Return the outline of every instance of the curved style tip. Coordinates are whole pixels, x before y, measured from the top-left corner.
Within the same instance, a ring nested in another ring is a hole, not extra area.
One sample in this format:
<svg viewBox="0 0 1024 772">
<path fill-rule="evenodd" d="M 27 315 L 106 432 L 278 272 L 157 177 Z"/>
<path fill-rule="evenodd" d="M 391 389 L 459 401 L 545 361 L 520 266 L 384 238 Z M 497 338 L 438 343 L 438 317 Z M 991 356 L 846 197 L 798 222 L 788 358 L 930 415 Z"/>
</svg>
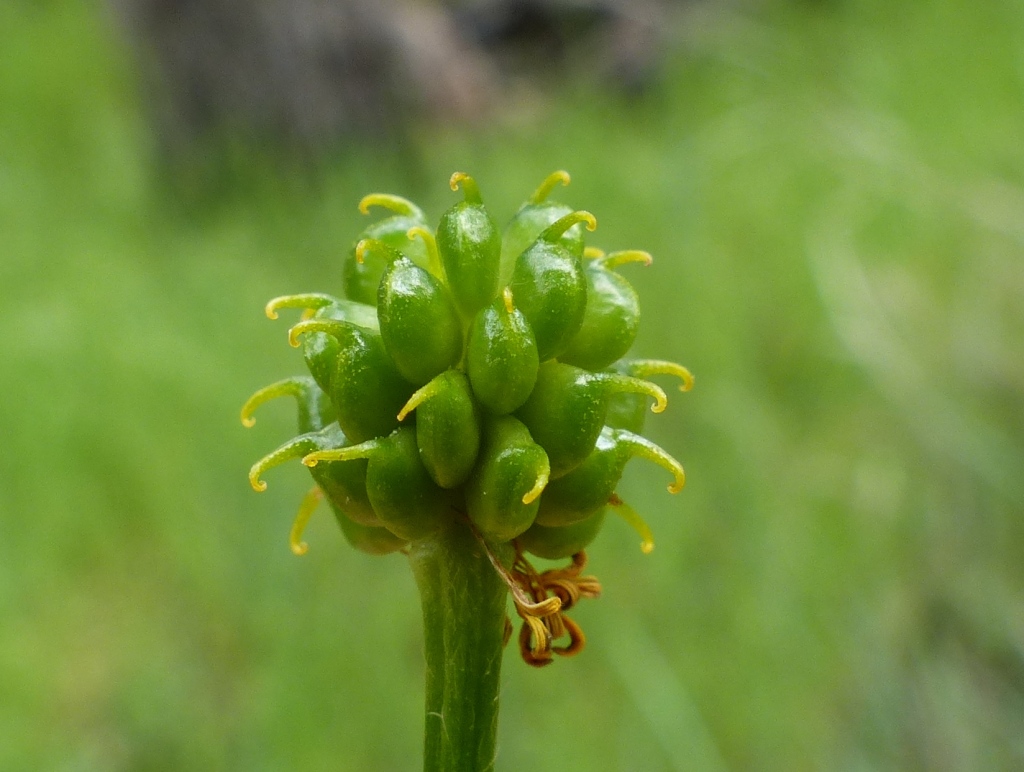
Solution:
<svg viewBox="0 0 1024 772">
<path fill-rule="evenodd" d="M 655 401 L 651 408 L 651 413 L 660 414 L 667 408 L 667 397 L 662 390 L 658 387 L 658 393 L 654 395 L 655 397 Z"/>
<path fill-rule="evenodd" d="M 337 337 L 353 327 L 350 324 L 341 320 L 317 318 L 302 320 L 289 329 L 288 336 L 289 345 L 296 348 L 300 346 L 300 336 L 310 333 L 319 332 Z"/>
<path fill-rule="evenodd" d="M 688 392 L 693 388 L 695 380 L 691 372 L 685 367 L 677 363 L 665 360 L 645 359 L 639 359 L 628 363 L 628 369 L 631 375 L 638 377 L 646 378 L 652 375 L 672 375 L 680 379 L 681 383 L 678 389 L 682 392 Z"/>
<path fill-rule="evenodd" d="M 249 482 L 255 491 L 262 492 L 266 490 L 267 484 L 259 478 L 263 472 L 308 453 L 316 447 L 315 442 L 311 435 L 300 435 L 282 445 L 253 464 L 249 472 Z"/>
<path fill-rule="evenodd" d="M 287 395 L 299 398 L 306 398 L 311 390 L 315 385 L 311 378 L 303 376 L 294 376 L 271 384 L 258 390 L 247 399 L 240 412 L 241 422 L 245 427 L 250 428 L 256 424 L 253 414 L 258 407 L 267 402 L 278 397 Z"/>
<path fill-rule="evenodd" d="M 601 259 L 601 265 L 606 268 L 611 269 L 629 263 L 641 263 L 645 266 L 649 266 L 653 263 L 653 258 L 651 254 L 642 250 L 623 250 L 610 253 Z"/>
<path fill-rule="evenodd" d="M 262 471 L 261 463 L 257 462 L 250 470 L 248 477 L 251 487 L 257 492 L 264 492 L 267 488 L 267 483 L 259 478 Z"/>
<path fill-rule="evenodd" d="M 369 239 L 362 239 L 357 244 L 355 248 L 355 257 L 358 264 L 365 264 L 365 251 L 369 248 L 371 240 Z"/>
<path fill-rule="evenodd" d="M 522 498 L 522 503 L 528 505 L 535 501 L 543 492 L 549 481 L 550 469 L 546 467 L 539 473 L 533 486 Z"/>
<path fill-rule="evenodd" d="M 657 414 L 664 412 L 668 405 L 667 396 L 663 390 L 655 384 L 648 381 L 643 381 L 649 388 L 643 392 L 654 398 L 654 402 L 651 407 L 651 412 Z"/>
<path fill-rule="evenodd" d="M 461 184 L 465 201 L 474 204 L 482 204 L 481 195 L 477 184 L 473 177 L 466 173 L 462 172 L 454 172 L 450 178 L 449 185 L 453 192 L 458 190 Z"/>
<path fill-rule="evenodd" d="M 567 187 L 571 182 L 571 178 L 568 172 L 564 170 L 558 170 L 546 177 L 530 197 L 527 201 L 532 204 L 539 204 L 545 201 L 555 187 L 559 184 Z"/>
<path fill-rule="evenodd" d="M 337 298 L 321 293 L 299 293 L 301 294 L 286 295 L 273 298 L 266 305 L 264 310 L 267 317 L 272 320 L 278 319 L 278 310 L 284 308 L 301 308 L 305 311 L 314 310 L 339 302 Z"/>
<path fill-rule="evenodd" d="M 300 504 L 291 528 L 289 536 L 289 542 L 291 550 L 297 557 L 307 554 L 309 548 L 307 543 L 301 539 L 308 523 L 323 497 L 323 494 L 319 486 L 314 486 L 303 498 Z"/>
<path fill-rule="evenodd" d="M 382 193 L 376 193 L 363 196 L 358 205 L 358 211 L 365 215 L 369 214 L 370 207 L 377 206 L 390 210 L 396 214 L 415 217 L 423 217 L 423 212 L 418 206 L 403 197 L 392 194 Z"/>
<path fill-rule="evenodd" d="M 618 495 L 613 493 L 608 503 L 614 510 L 641 538 L 640 548 L 643 554 L 650 554 L 654 549 L 655 545 L 652 530 L 643 518 L 629 505 L 624 502 Z"/>
<path fill-rule="evenodd" d="M 654 413 L 661 413 L 666 409 L 668 402 L 665 392 L 656 384 L 638 377 L 616 373 L 595 374 L 595 377 L 609 384 L 614 391 L 641 394 L 651 397 L 655 401 L 650 410 Z"/>
<path fill-rule="evenodd" d="M 432 274 L 438 278 L 442 278 L 443 271 L 440 257 L 434 232 L 423 226 L 414 226 L 407 231 L 406 235 L 408 239 L 420 238 L 423 241 L 427 251 L 428 262 L 428 266 Z"/>
<path fill-rule="evenodd" d="M 681 464 L 673 457 L 665 452 L 665 455 L 670 463 L 666 466 L 673 474 L 675 479 L 667 488 L 669 493 L 674 495 L 680 493 L 686 485 L 686 478 L 685 471 Z"/>
<path fill-rule="evenodd" d="M 657 464 L 673 475 L 674 481 L 668 487 L 669 492 L 674 494 L 680 492 L 685 485 L 685 472 L 681 464 L 671 455 L 658 445 L 639 435 L 621 429 L 618 434 L 619 440 L 629 451 L 631 455 L 643 458 Z"/>
<path fill-rule="evenodd" d="M 454 192 L 459 189 L 459 183 L 468 178 L 469 178 L 469 175 L 463 172 L 457 171 L 451 175 L 449 182 L 450 189 Z"/>
<path fill-rule="evenodd" d="M 592 232 L 597 228 L 597 220 L 593 214 L 585 210 L 578 210 L 565 215 L 554 222 L 543 231 L 538 238 L 543 239 L 551 243 L 557 242 L 570 228 L 579 223 L 584 223 L 587 229 Z"/>
</svg>

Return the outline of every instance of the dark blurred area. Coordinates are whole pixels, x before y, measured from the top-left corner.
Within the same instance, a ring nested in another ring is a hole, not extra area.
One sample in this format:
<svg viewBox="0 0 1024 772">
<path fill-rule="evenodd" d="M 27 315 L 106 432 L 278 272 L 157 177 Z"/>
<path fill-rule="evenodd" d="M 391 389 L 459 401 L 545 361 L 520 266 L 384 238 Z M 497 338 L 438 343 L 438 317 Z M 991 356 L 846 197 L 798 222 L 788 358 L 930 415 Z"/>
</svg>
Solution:
<svg viewBox="0 0 1024 772">
<path fill-rule="evenodd" d="M 361 136 L 385 142 L 401 139 L 413 123 L 482 126 L 580 75 L 623 93 L 637 94 L 652 82 L 670 37 L 667 33 L 668 8 L 663 0 L 474 0 L 443 2 L 424 0 L 110 0 L 141 63 L 146 97 L 166 154 L 186 157 L 198 143 L 226 134 L 274 144 L 307 155 Z"/>
</svg>

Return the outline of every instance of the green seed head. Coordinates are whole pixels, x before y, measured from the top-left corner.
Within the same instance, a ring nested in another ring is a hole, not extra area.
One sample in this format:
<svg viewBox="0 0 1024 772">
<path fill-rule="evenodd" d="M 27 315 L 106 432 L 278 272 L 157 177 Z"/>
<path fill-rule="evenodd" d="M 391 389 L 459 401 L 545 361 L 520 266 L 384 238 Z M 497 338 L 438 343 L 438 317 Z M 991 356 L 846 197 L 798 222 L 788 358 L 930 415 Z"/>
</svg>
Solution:
<svg viewBox="0 0 1024 772">
<path fill-rule="evenodd" d="M 553 189 L 570 181 L 566 172 L 552 173 L 500 233 L 473 178 L 456 172 L 449 184 L 464 197 L 441 216 L 435 232 L 418 206 L 399 196 L 372 193 L 358 204 L 362 213 L 381 207 L 387 214 L 363 230 L 344 259 L 344 299 L 320 293 L 281 296 L 266 305 L 270 319 L 289 309 L 301 314 L 289 331 L 289 342 L 300 347 L 310 375 L 284 379 L 256 392 L 242 408 L 243 424 L 252 426 L 256 408 L 283 394 L 297 400 L 299 434 L 254 464 L 249 476 L 255 490 L 267 488 L 261 476 L 273 467 L 302 458 L 316 484 L 302 502 L 290 535 L 293 552 L 304 554 L 303 528 L 321 499 L 327 498 L 347 542 L 373 556 L 424 548 L 445 528 L 471 530 L 510 590 L 524 628 L 518 642 L 525 661 L 536 666 L 549 663 L 553 653 L 571 655 L 583 648 L 583 634 L 564 612 L 581 597 L 597 597 L 597 580 L 582 575 L 585 547 L 598 535 L 609 511 L 620 515 L 640 533 L 644 552 L 654 547 L 648 525 L 614 492 L 628 460 L 639 456 L 671 472 L 673 494 L 683 486 L 683 467 L 664 450 L 640 436 L 647 410 L 660 413 L 667 403 L 664 392 L 647 378 L 670 375 L 680 378 L 684 392 L 693 384 L 687 369 L 664 360 L 622 359 L 635 339 L 640 320 L 640 298 L 618 269 L 628 262 L 651 263 L 649 254 L 635 250 L 607 253 L 584 246 L 584 233 L 597 227 L 592 214 L 549 199 Z M 527 553 L 550 559 L 573 558 L 570 567 L 538 572 L 528 563 Z M 565 647 L 552 641 L 568 635 Z"/>
</svg>

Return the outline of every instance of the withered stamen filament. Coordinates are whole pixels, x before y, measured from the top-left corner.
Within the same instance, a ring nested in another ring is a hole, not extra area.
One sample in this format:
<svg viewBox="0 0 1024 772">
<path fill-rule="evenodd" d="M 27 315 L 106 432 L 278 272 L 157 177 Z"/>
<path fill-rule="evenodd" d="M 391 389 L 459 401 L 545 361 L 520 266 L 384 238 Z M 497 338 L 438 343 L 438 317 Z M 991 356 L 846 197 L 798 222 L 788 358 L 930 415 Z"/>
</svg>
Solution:
<svg viewBox="0 0 1024 772">
<path fill-rule="evenodd" d="M 483 548 L 492 566 L 509 589 L 518 610 L 525 615 L 532 617 L 542 617 L 557 612 L 561 606 L 561 601 L 556 597 L 547 598 L 539 602 L 533 602 L 522 589 L 513 576 L 500 562 L 476 527 L 472 523 L 468 523 L 471 530 Z"/>
</svg>

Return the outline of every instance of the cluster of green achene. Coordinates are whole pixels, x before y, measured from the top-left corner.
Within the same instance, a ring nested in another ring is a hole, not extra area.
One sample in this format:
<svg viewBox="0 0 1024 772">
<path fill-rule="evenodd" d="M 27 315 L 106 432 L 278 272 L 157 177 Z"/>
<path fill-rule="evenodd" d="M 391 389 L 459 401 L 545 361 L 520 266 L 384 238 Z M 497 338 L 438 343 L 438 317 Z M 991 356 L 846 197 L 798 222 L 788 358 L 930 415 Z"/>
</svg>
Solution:
<svg viewBox="0 0 1024 772">
<path fill-rule="evenodd" d="M 595 579 L 581 576 L 585 548 L 599 532 L 609 508 L 623 515 L 642 535 L 645 552 L 653 546 L 647 526 L 614 492 L 628 459 L 640 455 L 672 473 L 671 493 L 682 489 L 685 474 L 677 460 L 640 435 L 649 399 L 654 413 L 666 408 L 666 393 L 645 378 L 662 373 L 680 378 L 684 392 L 693 384 L 687 369 L 664 360 L 622 360 L 635 339 L 641 314 L 635 289 L 616 270 L 627 263 L 651 264 L 651 255 L 640 251 L 604 252 L 584 246 L 584 231 L 597 228 L 594 216 L 548 199 L 554 186 L 570 182 L 564 171 L 550 175 L 501 231 L 484 205 L 475 180 L 461 172 L 451 176 L 452 191 L 462 188 L 464 199 L 443 214 L 434 232 L 417 206 L 398 196 L 373 193 L 358 204 L 364 214 L 374 205 L 390 212 L 365 230 L 344 263 L 345 300 L 322 293 L 275 297 L 265 309 L 272 320 L 284 308 L 302 309 L 302 319 L 288 331 L 292 346 L 301 346 L 311 377 L 292 377 L 256 392 L 242 409 L 243 422 L 251 426 L 255 407 L 284 393 L 298 398 L 300 434 L 252 466 L 249 478 L 257 491 L 266 489 L 260 474 L 285 460 L 302 458 L 317 484 L 301 505 L 292 533 L 292 548 L 300 555 L 307 549 L 300 536 L 319 499 L 327 498 L 349 543 L 376 556 L 410 548 L 457 522 L 472 531 L 509 588 L 523 624 L 519 638 L 523 658 L 534 666 L 550 663 L 552 653 L 574 654 L 583 646 L 583 633 L 563 613 L 578 599 L 599 593 Z M 568 568 L 537 573 L 525 553 L 548 559 L 573 558 Z M 551 644 L 564 634 L 570 639 L 565 647 Z"/>
</svg>

